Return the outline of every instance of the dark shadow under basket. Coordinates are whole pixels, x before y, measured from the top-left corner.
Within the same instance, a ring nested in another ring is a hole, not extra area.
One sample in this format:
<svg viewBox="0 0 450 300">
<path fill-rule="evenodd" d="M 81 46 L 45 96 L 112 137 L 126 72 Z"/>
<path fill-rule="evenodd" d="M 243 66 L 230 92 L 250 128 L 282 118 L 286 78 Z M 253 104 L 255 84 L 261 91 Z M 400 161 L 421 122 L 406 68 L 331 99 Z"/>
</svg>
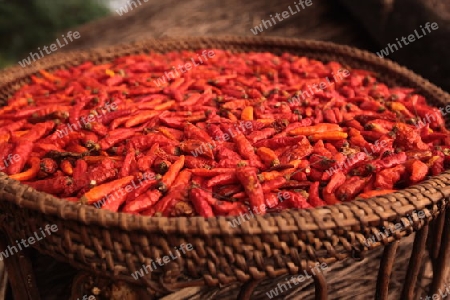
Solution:
<svg viewBox="0 0 450 300">
<path fill-rule="evenodd" d="M 380 247 L 426 227 L 449 207 L 450 185 L 450 171 L 422 183 L 395 193 L 374 198 L 308 210 L 291 210 L 276 214 L 259 216 L 234 228 L 228 223 L 234 218 L 152 218 L 120 213 L 113 213 L 61 200 L 21 184 L 0 172 L 0 214 L 3 219 L 1 225 L 11 240 L 29 237 L 47 224 L 56 224 L 59 230 L 32 246 L 39 251 L 84 270 L 147 287 L 161 295 L 187 286 L 211 285 L 216 286 L 237 282 L 255 282 L 264 278 L 273 278 L 289 273 L 294 274 L 308 269 L 316 262 L 330 263 L 350 257 L 360 255 L 369 249 L 364 244 L 366 238 L 378 233 L 382 227 L 387 228 L 403 220 L 404 229 L 371 245 L 372 248 Z M 0 104 L 4 105 L 8 97 L 23 84 L 29 81 L 28 76 L 40 69 L 51 69 L 78 64 L 89 59 L 95 63 L 104 62 L 123 55 L 153 51 L 158 52 L 219 48 L 238 52 L 265 51 L 281 54 L 287 52 L 324 61 L 337 61 L 351 68 L 361 68 L 375 72 L 380 80 L 391 86 L 398 85 L 414 88 L 436 107 L 450 103 L 450 95 L 408 70 L 390 61 L 379 58 L 372 54 L 349 47 L 323 42 L 276 38 L 226 38 L 185 38 L 143 42 L 84 52 L 73 52 L 53 55 L 37 61 L 29 68 L 14 67 L 0 72 Z M 192 244 L 194 249 L 137 280 L 130 275 L 157 258 L 161 258 L 183 243 Z M 423 211 L 427 217 L 421 219 L 414 217 L 412 224 L 406 217 L 414 211 Z M 317 275 L 316 286 L 323 289 L 317 293 L 318 299 L 324 299 L 323 278 Z M 448 239 L 441 240 L 437 233 L 434 241 L 437 246 L 447 247 Z M 440 264 L 449 264 L 445 254 Z M 389 273 L 382 265 L 383 274 L 388 277 Z M 443 285 L 440 277 L 436 286 Z M 396 251 L 388 247 L 386 251 Z"/>
</svg>

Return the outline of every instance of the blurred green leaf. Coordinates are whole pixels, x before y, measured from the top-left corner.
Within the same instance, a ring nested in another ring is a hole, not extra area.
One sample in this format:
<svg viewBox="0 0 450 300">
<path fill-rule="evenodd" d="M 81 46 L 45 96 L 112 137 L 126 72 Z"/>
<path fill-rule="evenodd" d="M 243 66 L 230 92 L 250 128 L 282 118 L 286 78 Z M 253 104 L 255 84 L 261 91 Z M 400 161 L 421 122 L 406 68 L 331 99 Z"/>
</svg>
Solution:
<svg viewBox="0 0 450 300">
<path fill-rule="evenodd" d="M 0 68 L 8 64 L 14 63 L 28 56 L 30 51 L 37 52 L 37 48 L 48 45 L 67 30 L 74 27 L 104 16 L 111 14 L 106 4 L 107 0 L 6 0 L 0 1 Z"/>
</svg>

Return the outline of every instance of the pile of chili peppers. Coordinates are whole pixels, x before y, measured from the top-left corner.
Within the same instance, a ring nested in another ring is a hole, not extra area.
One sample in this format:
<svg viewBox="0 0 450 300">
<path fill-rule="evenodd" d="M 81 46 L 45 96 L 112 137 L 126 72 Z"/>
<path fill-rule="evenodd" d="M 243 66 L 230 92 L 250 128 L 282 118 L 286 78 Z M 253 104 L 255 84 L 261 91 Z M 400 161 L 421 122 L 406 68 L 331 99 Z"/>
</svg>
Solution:
<svg viewBox="0 0 450 300">
<path fill-rule="evenodd" d="M 258 207 L 261 214 L 293 208 L 309 208 L 385 194 L 405 187 L 442 172 L 450 163 L 450 138 L 439 110 L 428 105 L 423 97 L 410 88 L 390 87 L 376 80 L 376 74 L 364 70 L 348 69 L 336 62 L 326 63 L 289 54 L 278 56 L 268 53 L 235 53 L 214 49 L 212 58 L 201 60 L 199 52 L 154 53 L 120 57 L 113 62 L 96 65 L 91 62 L 50 72 L 42 70 L 10 98 L 7 105 L 0 109 L 0 169 L 11 177 L 38 190 L 72 201 L 109 210 L 153 216 L 233 216 Z M 173 68 L 193 61 L 193 67 L 180 72 Z"/>
</svg>

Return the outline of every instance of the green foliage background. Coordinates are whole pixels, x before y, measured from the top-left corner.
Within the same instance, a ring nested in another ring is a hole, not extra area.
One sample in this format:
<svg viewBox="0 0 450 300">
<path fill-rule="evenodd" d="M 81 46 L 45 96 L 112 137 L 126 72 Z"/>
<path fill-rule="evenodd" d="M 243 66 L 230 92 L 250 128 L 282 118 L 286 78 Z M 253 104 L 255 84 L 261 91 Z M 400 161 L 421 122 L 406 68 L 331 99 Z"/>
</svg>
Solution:
<svg viewBox="0 0 450 300">
<path fill-rule="evenodd" d="M 0 0 L 0 68 L 16 63 L 20 60 L 28 56 L 30 51 L 34 51 L 38 48 L 53 42 L 60 34 L 64 34 L 66 30 L 73 27 L 107 15 L 110 13 L 106 4 L 108 0 Z"/>
</svg>

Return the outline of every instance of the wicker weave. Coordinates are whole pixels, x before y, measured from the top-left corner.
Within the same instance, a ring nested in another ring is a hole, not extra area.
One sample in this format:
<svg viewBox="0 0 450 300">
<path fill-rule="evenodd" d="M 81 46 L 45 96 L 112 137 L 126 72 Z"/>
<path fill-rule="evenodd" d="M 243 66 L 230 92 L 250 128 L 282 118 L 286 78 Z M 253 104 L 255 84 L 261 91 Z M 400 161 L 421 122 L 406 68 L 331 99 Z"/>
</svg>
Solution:
<svg viewBox="0 0 450 300">
<path fill-rule="evenodd" d="M 307 270 L 315 261 L 330 263 L 352 256 L 361 256 L 368 250 L 364 243 L 366 237 L 373 236 L 382 228 L 404 221 L 405 230 L 397 232 L 370 247 L 379 247 L 420 229 L 449 206 L 450 186 L 450 170 L 422 183 L 395 193 L 374 198 L 308 210 L 293 210 L 256 217 L 236 228 L 231 227 L 228 222 L 234 218 L 219 217 L 207 219 L 201 218 L 151 218 L 128 214 L 113 213 L 61 200 L 23 185 L 0 172 L 0 214 L 3 218 L 1 225 L 13 240 L 29 237 L 47 224 L 56 224 L 59 230 L 33 246 L 40 251 L 81 269 L 148 287 L 160 295 L 187 286 L 211 285 L 217 286 L 238 281 L 243 282 Z M 64 66 L 76 65 L 88 59 L 96 63 L 104 62 L 123 55 L 153 51 L 160 52 L 214 48 L 227 49 L 238 52 L 247 51 L 267 51 L 279 54 L 286 52 L 326 61 L 334 60 L 352 68 L 361 68 L 376 72 L 380 80 L 390 85 L 400 85 L 416 88 L 432 105 L 441 106 L 450 102 L 450 95 L 408 70 L 390 61 L 379 58 L 372 54 L 349 47 L 323 42 L 276 38 L 230 38 L 184 38 L 156 41 L 149 41 L 84 52 L 75 52 L 53 55 L 37 61 L 28 68 L 15 67 L 0 72 L 0 105 L 4 105 L 8 97 L 23 84 L 29 81 L 27 76 L 43 68 L 51 70 Z M 168 254 L 170 250 L 182 244 L 191 243 L 195 249 L 136 281 L 131 277 L 132 273 L 156 259 Z M 415 210 L 425 211 L 426 219 L 415 218 L 412 225 L 407 220 L 406 216 Z"/>
</svg>

